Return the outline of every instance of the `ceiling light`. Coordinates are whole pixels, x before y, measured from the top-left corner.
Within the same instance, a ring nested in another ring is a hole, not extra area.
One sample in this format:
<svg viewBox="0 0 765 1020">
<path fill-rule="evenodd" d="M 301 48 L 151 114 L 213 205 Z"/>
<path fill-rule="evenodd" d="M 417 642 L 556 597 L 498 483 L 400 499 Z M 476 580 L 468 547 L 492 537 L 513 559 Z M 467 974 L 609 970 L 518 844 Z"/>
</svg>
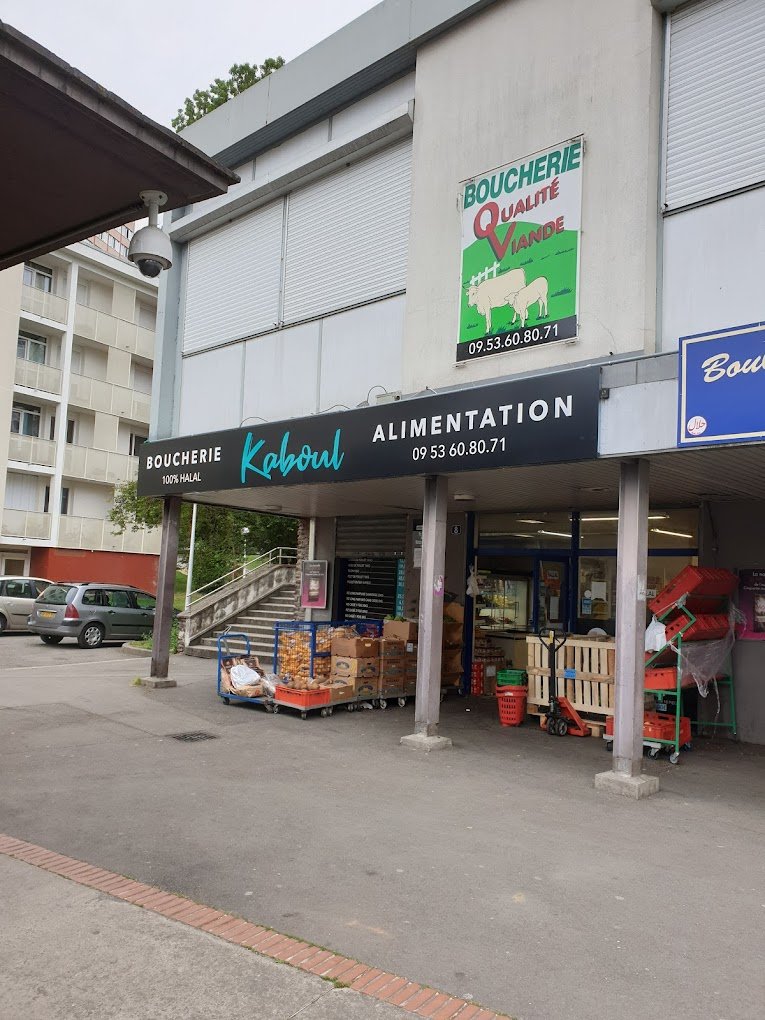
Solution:
<svg viewBox="0 0 765 1020">
<path fill-rule="evenodd" d="M 475 499 L 474 495 L 467 493 L 455 493 L 453 496 L 454 501 L 459 501 L 463 502 L 472 501 Z"/>
<path fill-rule="evenodd" d="M 660 529 L 658 528 L 650 528 L 652 533 L 668 536 L 689 539 L 695 538 L 692 534 Z"/>
<path fill-rule="evenodd" d="M 571 538 L 571 533 L 566 533 L 554 531 L 543 530 L 539 529 L 538 534 L 541 535 L 552 536 L 566 538 L 570 540 Z"/>
<path fill-rule="evenodd" d="M 530 519 L 518 519 L 518 523 L 524 523 L 534 525 L 544 524 L 546 522 L 542 520 Z"/>
<path fill-rule="evenodd" d="M 615 522 L 619 520 L 618 514 L 617 516 L 582 517 L 580 520 L 584 523 L 605 522 Z M 657 520 L 667 520 L 669 516 L 662 514 L 657 515 L 649 515 L 647 519 L 650 521 Z"/>
<path fill-rule="evenodd" d="M 265 505 L 261 508 L 263 512 L 270 513 L 274 513 L 279 511 L 283 508 L 281 504 L 271 504 L 269 505 Z"/>
</svg>

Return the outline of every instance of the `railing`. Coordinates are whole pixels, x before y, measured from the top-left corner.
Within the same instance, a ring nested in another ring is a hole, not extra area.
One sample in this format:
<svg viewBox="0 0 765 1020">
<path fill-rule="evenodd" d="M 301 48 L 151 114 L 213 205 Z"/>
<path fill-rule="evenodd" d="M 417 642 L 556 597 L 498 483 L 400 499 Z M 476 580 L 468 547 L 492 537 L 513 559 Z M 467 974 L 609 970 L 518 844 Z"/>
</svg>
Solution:
<svg viewBox="0 0 765 1020">
<path fill-rule="evenodd" d="M 109 346 L 113 346 L 153 361 L 155 336 L 154 331 L 78 302 L 75 308 L 74 333 L 80 336 Z"/>
<path fill-rule="evenodd" d="M 50 538 L 51 524 L 50 514 L 30 511 L 16 510 L 5 508 L 2 513 L 2 536 L 8 538 L 15 538 L 38 539 L 46 540 Z"/>
<path fill-rule="evenodd" d="M 123 454 L 74 445 L 67 445 L 64 455 L 64 474 L 69 477 L 92 481 L 118 484 L 134 480 L 138 472 L 138 458 Z"/>
<path fill-rule="evenodd" d="M 15 381 L 18 385 L 51 393 L 60 394 L 62 386 L 62 373 L 60 369 L 20 358 L 16 358 Z"/>
<path fill-rule="evenodd" d="M 22 309 L 38 316 L 62 323 L 66 323 L 68 304 L 66 299 L 54 294 L 45 292 L 34 287 L 22 286 L 21 305 Z"/>
<path fill-rule="evenodd" d="M 9 437 L 8 454 L 8 459 L 31 465 L 53 467 L 55 463 L 56 442 L 12 433 Z"/>
<path fill-rule="evenodd" d="M 253 577 L 267 567 L 282 565 L 293 566 L 297 563 L 297 549 L 292 547 L 277 547 L 256 557 L 248 558 L 247 564 L 243 564 L 190 593 L 186 606 L 187 610 L 204 600 L 214 596 L 222 596 Z"/>
<path fill-rule="evenodd" d="M 141 393 L 131 389 L 104 381 L 85 377 L 77 374 L 71 374 L 69 400 L 72 405 L 95 411 L 100 411 L 147 424 L 150 419 L 150 395 Z"/>
<path fill-rule="evenodd" d="M 160 545 L 160 529 L 149 530 L 145 529 L 134 532 L 128 530 L 121 534 L 114 534 L 112 522 L 102 519 L 95 519 L 65 515 L 60 518 L 58 543 L 60 547 L 79 549 L 158 554 Z"/>
</svg>

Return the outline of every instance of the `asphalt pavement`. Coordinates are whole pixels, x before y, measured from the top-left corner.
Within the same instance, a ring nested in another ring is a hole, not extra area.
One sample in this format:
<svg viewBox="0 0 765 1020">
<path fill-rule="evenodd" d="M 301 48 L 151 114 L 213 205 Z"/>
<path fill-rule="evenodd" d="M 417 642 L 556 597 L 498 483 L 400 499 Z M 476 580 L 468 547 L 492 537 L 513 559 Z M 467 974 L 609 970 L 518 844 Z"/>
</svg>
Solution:
<svg viewBox="0 0 765 1020">
<path fill-rule="evenodd" d="M 253 706 L 223 705 L 214 693 L 215 661 L 174 657 L 171 669 L 180 686 L 155 692 L 133 684 L 148 664 L 114 649 L 47 648 L 31 638 L 0 637 L 0 774 L 2 778 L 2 832 L 174 892 L 524 1020 L 589 1020 L 596 1015 L 638 1019 L 654 1011 L 681 1020 L 748 1020 L 763 1015 L 765 753 L 758 747 L 702 740 L 673 767 L 665 759 L 645 765 L 661 777 L 662 793 L 639 803 L 594 791 L 593 775 L 609 765 L 603 741 L 548 738 L 533 726 L 500 729 L 491 699 L 446 699 L 440 729 L 454 740 L 453 750 L 423 757 L 399 746 L 398 738 L 413 729 L 412 707 L 301 718 L 285 711 L 274 717 Z M 186 743 L 173 735 L 202 732 L 210 738 Z"/>
</svg>

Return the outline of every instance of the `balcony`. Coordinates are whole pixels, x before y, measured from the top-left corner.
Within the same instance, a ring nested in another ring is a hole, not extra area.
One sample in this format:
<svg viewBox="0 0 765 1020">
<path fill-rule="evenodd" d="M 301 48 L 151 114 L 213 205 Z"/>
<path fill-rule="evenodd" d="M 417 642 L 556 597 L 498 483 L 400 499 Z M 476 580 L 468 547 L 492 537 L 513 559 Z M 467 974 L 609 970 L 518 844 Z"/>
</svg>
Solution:
<svg viewBox="0 0 765 1020">
<path fill-rule="evenodd" d="M 30 511 L 14 510 L 6 508 L 2 512 L 2 538 L 49 540 L 51 531 L 51 514 Z"/>
<path fill-rule="evenodd" d="M 160 547 L 160 529 L 142 530 L 137 532 L 127 531 L 121 535 L 113 535 L 113 525 L 107 520 L 67 516 L 61 516 L 60 521 L 58 545 L 65 548 L 153 554 L 158 556 Z"/>
<path fill-rule="evenodd" d="M 64 476 L 87 481 L 116 484 L 137 479 L 138 458 L 122 454 L 73 445 L 67 445 L 64 454 Z"/>
<path fill-rule="evenodd" d="M 59 323 L 67 323 L 68 301 L 64 298 L 54 294 L 45 292 L 34 287 L 22 286 L 21 306 L 23 310 L 40 317 L 55 321 Z"/>
<path fill-rule="evenodd" d="M 83 304 L 77 303 L 75 308 L 74 331 L 76 335 L 108 346 L 112 346 L 150 360 L 154 358 L 154 332 L 136 324 L 116 317 L 106 312 L 100 311 Z"/>
<path fill-rule="evenodd" d="M 30 465 L 49 467 L 51 468 L 55 466 L 56 442 L 12 433 L 9 435 L 8 459 Z"/>
<path fill-rule="evenodd" d="M 62 373 L 60 369 L 26 360 L 17 357 L 15 371 L 15 381 L 17 385 L 54 394 L 60 394 L 62 387 Z"/>
<path fill-rule="evenodd" d="M 72 374 L 70 380 L 69 405 L 89 410 L 116 415 L 132 421 L 148 424 L 150 419 L 150 395 L 137 392 L 131 389 L 102 381 Z"/>
</svg>

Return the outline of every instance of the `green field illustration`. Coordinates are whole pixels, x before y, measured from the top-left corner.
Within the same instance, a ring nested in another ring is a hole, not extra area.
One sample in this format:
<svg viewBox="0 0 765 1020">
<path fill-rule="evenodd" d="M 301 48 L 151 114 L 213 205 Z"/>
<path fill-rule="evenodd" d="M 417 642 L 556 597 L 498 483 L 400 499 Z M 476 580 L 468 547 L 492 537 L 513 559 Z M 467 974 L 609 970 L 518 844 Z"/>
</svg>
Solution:
<svg viewBox="0 0 765 1020">
<path fill-rule="evenodd" d="M 501 303 L 495 298 L 481 302 L 482 310 L 469 304 L 468 290 L 473 279 L 492 280 L 511 270 L 523 269 L 527 286 L 539 278 L 547 280 L 547 314 L 540 319 L 541 303 L 535 301 L 528 306 L 526 329 L 576 315 L 577 262 L 578 258 L 578 230 L 565 230 L 545 240 L 533 243 L 512 254 L 510 246 L 498 266 L 491 248 L 486 239 L 478 239 L 463 251 L 459 338 L 457 343 L 466 343 L 521 327 L 518 315 L 513 326 L 514 308 L 510 303 Z M 541 224 L 517 221 L 513 241 L 539 228 Z M 500 241 L 504 240 L 510 225 L 498 227 L 496 234 Z M 486 332 L 486 309 L 488 304 L 493 304 L 490 310 L 491 330 Z"/>
</svg>

